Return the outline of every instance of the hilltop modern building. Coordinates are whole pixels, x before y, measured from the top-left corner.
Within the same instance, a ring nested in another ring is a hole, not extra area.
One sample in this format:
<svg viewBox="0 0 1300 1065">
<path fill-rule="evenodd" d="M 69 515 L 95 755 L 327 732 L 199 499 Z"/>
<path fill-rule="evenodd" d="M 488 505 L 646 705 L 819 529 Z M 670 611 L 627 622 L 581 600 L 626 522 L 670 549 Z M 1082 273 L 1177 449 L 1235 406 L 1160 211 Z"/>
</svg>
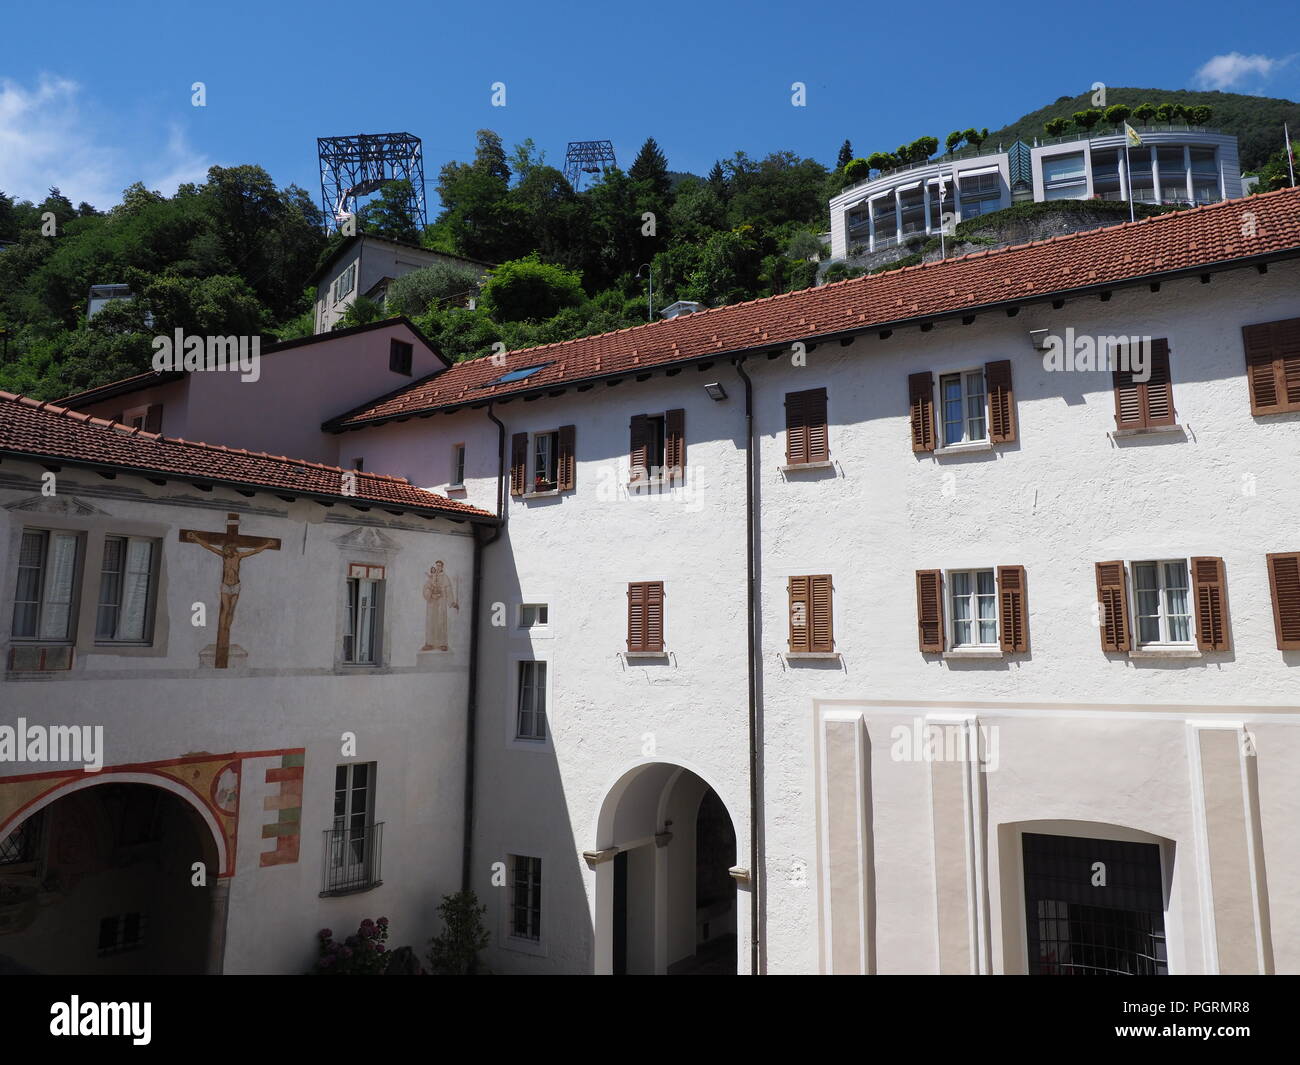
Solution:
<svg viewBox="0 0 1300 1065">
<path fill-rule="evenodd" d="M 1300 973 L 1300 515 L 1294 472 L 1300 432 L 1300 188 L 676 317 L 624 331 L 459 363 L 399 385 L 359 347 L 351 400 L 322 418 L 319 398 L 269 371 L 220 405 L 275 410 L 329 466 L 271 460 L 84 419 L 124 409 L 128 393 L 75 399 L 76 413 L 0 401 L 0 624 L 5 712 L 44 725 L 103 722 L 106 766 L 95 776 L 68 762 L 0 769 L 0 953 L 41 969 L 55 928 L 62 962 L 128 970 L 150 898 L 201 842 L 230 883 L 226 939 L 205 956 L 228 972 L 304 970 L 322 923 L 337 931 L 385 913 L 398 943 L 424 940 L 439 893 L 466 882 L 488 906 L 490 967 L 501 972 Z M 149 836 L 116 783 L 188 803 L 189 843 Z M 213 629 L 191 624 L 195 602 L 217 614 L 218 589 L 240 599 L 223 672 Z M 237 581 L 218 574 L 210 546 L 228 534 L 251 552 Z M 69 815 L 48 832 L 26 826 L 63 802 Z M 132 884 L 95 877 L 133 854 Z M 382 869 L 352 843 L 377 838 L 382 821 Z M 82 870 L 70 838 L 108 857 Z M 364 493 L 333 489 L 364 467 Z M 189 435 L 190 402 L 166 435 Z M 55 466 L 58 495 L 40 491 Z"/>
<path fill-rule="evenodd" d="M 1008 207 L 1014 202 L 1077 199 L 1129 200 L 1154 204 L 1205 204 L 1242 196 L 1240 167 L 1235 136 L 1197 127 L 1160 126 L 1139 128 L 1142 146 L 1130 148 L 1126 158 L 1122 130 L 1036 142 L 1033 147 L 1019 140 L 1005 150 L 961 152 L 932 161 L 891 170 L 844 190 L 830 201 L 832 256 L 839 258 L 894 247 L 913 235 L 923 237 L 938 232 L 946 213 L 953 224 Z"/>
<path fill-rule="evenodd" d="M 314 332 L 318 334 L 330 331 L 344 314 L 348 305 L 360 295 L 383 304 L 389 282 L 414 270 L 440 263 L 462 266 L 478 272 L 481 278 L 486 276 L 491 264 L 369 234 L 358 234 L 344 240 L 310 277 L 307 283 L 316 289 Z M 465 305 L 472 306 L 478 291 L 468 291 L 462 295 Z"/>
</svg>

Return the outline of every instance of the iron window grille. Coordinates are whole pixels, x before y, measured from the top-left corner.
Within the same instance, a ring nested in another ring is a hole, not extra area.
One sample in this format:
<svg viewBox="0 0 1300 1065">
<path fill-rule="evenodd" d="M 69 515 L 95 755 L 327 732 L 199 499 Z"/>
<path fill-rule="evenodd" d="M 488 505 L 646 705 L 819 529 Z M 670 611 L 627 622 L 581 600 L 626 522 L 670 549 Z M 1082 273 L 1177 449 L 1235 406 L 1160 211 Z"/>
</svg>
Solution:
<svg viewBox="0 0 1300 1065">
<path fill-rule="evenodd" d="M 381 884 L 380 874 L 382 851 L 383 822 L 357 826 L 347 825 L 324 830 L 323 895 L 345 894 L 367 890 Z"/>
</svg>

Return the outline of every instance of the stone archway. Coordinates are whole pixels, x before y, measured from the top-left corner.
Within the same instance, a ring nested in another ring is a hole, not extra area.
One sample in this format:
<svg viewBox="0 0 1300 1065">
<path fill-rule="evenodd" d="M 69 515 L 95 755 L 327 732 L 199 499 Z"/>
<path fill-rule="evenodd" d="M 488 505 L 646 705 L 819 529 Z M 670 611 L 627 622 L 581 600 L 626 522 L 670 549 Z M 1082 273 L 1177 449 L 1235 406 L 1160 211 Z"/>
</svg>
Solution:
<svg viewBox="0 0 1300 1065">
<path fill-rule="evenodd" d="M 0 967 L 52 974 L 200 973 L 213 970 L 212 942 L 219 943 L 228 882 L 218 878 L 225 864 L 225 847 L 198 806 L 176 783 L 151 774 L 106 774 L 101 777 L 79 779 L 44 796 L 0 829 Z M 204 864 L 206 884 L 194 885 L 193 865 Z"/>
<path fill-rule="evenodd" d="M 596 972 L 609 974 L 736 973 L 747 897 L 737 890 L 730 871 L 737 865 L 737 836 L 734 819 L 723 797 L 699 774 L 681 765 L 653 761 L 629 770 L 611 788 L 601 808 L 597 828 L 601 845 L 596 854 Z"/>
</svg>

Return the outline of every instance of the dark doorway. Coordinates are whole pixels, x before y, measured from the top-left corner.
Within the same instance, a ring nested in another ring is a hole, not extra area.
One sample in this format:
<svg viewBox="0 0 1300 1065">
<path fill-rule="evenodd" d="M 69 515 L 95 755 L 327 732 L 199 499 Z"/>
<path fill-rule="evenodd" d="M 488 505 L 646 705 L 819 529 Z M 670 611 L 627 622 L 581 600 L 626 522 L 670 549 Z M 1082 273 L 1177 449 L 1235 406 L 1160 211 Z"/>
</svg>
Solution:
<svg viewBox="0 0 1300 1065">
<path fill-rule="evenodd" d="M 1023 843 L 1029 973 L 1037 975 L 1166 975 L 1168 971 L 1164 923 L 1164 893 L 1159 846 L 1153 844 L 1025 833 Z"/>
<path fill-rule="evenodd" d="M 613 941 L 613 975 L 627 975 L 627 890 L 628 886 L 627 851 L 617 853 L 614 859 Z"/>
<path fill-rule="evenodd" d="M 736 862 L 736 839 L 729 815 L 717 793 L 710 788 L 705 793 L 701 801 L 696 823 L 696 949 L 717 944 L 725 956 L 726 948 L 723 943 L 733 948 L 736 934 L 736 884 L 729 872 Z"/>
<path fill-rule="evenodd" d="M 27 819 L 0 843 L 0 971 L 9 966 L 45 974 L 199 974 L 206 970 L 212 887 L 218 874 L 216 850 L 208 828 L 190 806 L 171 792 L 145 784 L 110 781 L 66 794 Z M 207 885 L 195 886 L 192 865 L 200 861 L 206 866 Z"/>
</svg>

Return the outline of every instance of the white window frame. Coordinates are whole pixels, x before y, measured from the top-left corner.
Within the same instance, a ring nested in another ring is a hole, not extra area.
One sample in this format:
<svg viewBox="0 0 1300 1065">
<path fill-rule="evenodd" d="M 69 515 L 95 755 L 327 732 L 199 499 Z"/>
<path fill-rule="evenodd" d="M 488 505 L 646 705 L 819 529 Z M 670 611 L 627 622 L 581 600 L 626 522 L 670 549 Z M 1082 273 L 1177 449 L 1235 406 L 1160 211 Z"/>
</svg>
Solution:
<svg viewBox="0 0 1300 1065">
<path fill-rule="evenodd" d="M 990 443 L 989 428 L 989 408 L 987 379 L 984 365 L 943 372 L 938 375 L 938 420 L 942 441 L 940 446 L 944 448 L 972 444 Z M 958 377 L 961 391 L 962 437 L 955 439 L 949 439 L 946 412 L 945 382 Z M 978 374 L 982 392 L 982 412 L 979 416 L 983 423 L 983 436 L 972 436 L 972 424 L 975 419 L 970 410 L 970 402 L 974 395 L 970 387 L 971 379 Z"/>
<path fill-rule="evenodd" d="M 531 478 L 526 493 L 554 492 L 559 490 L 558 469 L 559 441 L 559 428 L 551 430 L 533 433 L 530 439 L 530 466 Z M 547 481 L 548 487 L 539 487 L 537 483 L 538 474 L 543 472 L 540 450 L 544 439 L 549 455 L 551 477 Z"/>
<path fill-rule="evenodd" d="M 23 527 L 20 532 L 13 568 L 13 609 L 11 613 L 11 640 L 16 643 L 39 644 L 66 646 L 76 644 L 77 638 L 80 591 L 85 551 L 85 538 L 80 533 L 66 529 L 31 527 Z M 37 614 L 34 635 L 20 635 L 16 632 L 18 584 L 22 542 L 28 534 L 43 534 L 46 538 L 40 568 L 36 602 Z M 54 559 L 55 545 L 59 538 L 71 539 L 74 545 L 72 568 L 66 603 L 52 601 L 49 595 L 49 577 Z M 67 608 L 67 624 L 62 636 L 47 636 L 42 634 L 49 607 L 63 607 Z"/>
<path fill-rule="evenodd" d="M 997 578 L 997 568 L 993 566 L 975 566 L 944 571 L 943 599 L 947 647 L 954 651 L 989 651 L 1001 649 L 1000 635 L 1001 627 L 999 593 Z M 991 573 L 993 580 L 993 590 L 991 594 L 993 610 L 992 614 L 993 636 L 991 642 L 959 642 L 956 636 L 957 627 L 955 577 L 969 575 L 971 581 L 969 593 L 961 597 L 969 601 L 970 611 L 967 620 L 971 627 L 971 635 L 978 638 L 978 628 L 981 621 L 978 612 L 978 577 L 979 573 Z"/>
<path fill-rule="evenodd" d="M 1190 558 L 1160 558 L 1129 561 L 1128 565 L 1133 633 L 1133 646 L 1140 651 L 1177 650 L 1195 649 L 1197 645 L 1196 615 L 1191 577 Z M 1169 590 L 1165 568 L 1169 565 L 1181 565 L 1183 569 L 1188 637 L 1185 641 L 1169 639 L 1171 614 L 1169 610 Z M 1139 597 L 1138 569 L 1145 566 L 1155 566 L 1156 581 L 1157 615 L 1142 615 Z M 1156 617 L 1160 637 L 1153 641 L 1142 641 L 1142 616 Z"/>
<path fill-rule="evenodd" d="M 132 536 L 118 533 L 105 534 L 100 563 L 100 577 L 97 589 L 94 638 L 97 644 L 106 645 L 151 646 L 153 641 L 156 596 L 162 543 L 156 538 Z M 142 625 L 142 633 L 139 637 L 121 636 L 122 609 L 128 575 L 132 572 L 127 569 L 132 544 L 146 544 L 149 548 L 149 561 L 146 576 Z M 119 573 L 118 601 L 114 603 L 103 602 L 105 569 L 109 541 L 123 541 L 123 568 Z M 113 635 L 102 635 L 99 629 L 100 612 L 106 607 L 116 608 L 117 615 Z"/>
<path fill-rule="evenodd" d="M 350 563 L 345 574 L 343 634 L 339 650 L 339 660 L 343 665 L 351 667 L 381 667 L 384 661 L 384 612 L 386 597 L 386 567 L 364 563 Z M 361 604 L 361 591 L 367 586 L 378 593 L 370 608 L 370 627 L 371 658 L 367 659 L 357 658 L 358 648 L 356 621 L 363 608 Z M 353 590 L 356 586 L 356 600 L 354 609 Z M 349 640 L 351 640 L 351 653 L 349 653 Z"/>
<path fill-rule="evenodd" d="M 550 625 L 550 616 L 549 603 L 543 602 L 523 602 L 518 605 L 516 617 L 516 629 L 524 633 L 537 634 L 539 630 L 547 630 Z M 528 622 L 525 616 L 525 610 L 540 611 L 545 611 L 545 619 Z"/>
<path fill-rule="evenodd" d="M 550 738 L 549 715 L 549 662 L 544 659 L 521 659 L 516 662 L 515 707 L 515 740 L 522 743 L 543 744 Z M 524 701 L 530 693 L 532 697 L 532 708 L 530 712 L 533 723 L 532 734 L 523 734 Z M 539 697 L 541 704 L 540 712 L 536 707 Z M 539 717 L 541 727 L 539 736 L 537 726 Z M 526 674 L 531 674 L 531 681 L 526 682 Z"/>
<path fill-rule="evenodd" d="M 366 853 L 373 859 L 374 853 L 373 833 L 378 822 L 376 807 L 377 785 L 377 762 L 339 763 L 336 767 L 330 825 L 335 832 L 350 828 L 354 817 L 360 816 L 365 819 L 363 827 Z M 346 852 L 351 837 L 345 840 L 335 836 L 332 840 L 332 850 L 328 858 L 330 869 L 343 867 L 364 865 L 365 861 L 355 863 Z M 355 772 L 358 767 L 367 767 L 367 781 L 364 787 L 366 795 L 366 808 L 360 812 L 354 809 L 354 798 L 358 789 L 355 782 Z M 368 886 L 376 886 L 380 881 L 374 866 L 366 870 Z M 337 811 L 340 789 L 344 794 L 344 811 L 341 815 Z M 338 787 L 338 770 L 344 770 L 344 789 Z"/>
<path fill-rule="evenodd" d="M 520 630 L 519 635 L 523 637 L 509 655 L 507 680 L 503 686 L 507 712 L 501 715 L 506 747 L 513 750 L 533 752 L 553 752 L 556 719 L 554 695 L 554 661 L 548 653 L 539 653 L 527 638 L 531 634 L 530 630 Z M 546 664 L 544 697 L 545 735 L 541 739 L 519 736 L 519 710 L 521 694 L 520 688 L 522 663 L 538 662 Z"/>
</svg>

